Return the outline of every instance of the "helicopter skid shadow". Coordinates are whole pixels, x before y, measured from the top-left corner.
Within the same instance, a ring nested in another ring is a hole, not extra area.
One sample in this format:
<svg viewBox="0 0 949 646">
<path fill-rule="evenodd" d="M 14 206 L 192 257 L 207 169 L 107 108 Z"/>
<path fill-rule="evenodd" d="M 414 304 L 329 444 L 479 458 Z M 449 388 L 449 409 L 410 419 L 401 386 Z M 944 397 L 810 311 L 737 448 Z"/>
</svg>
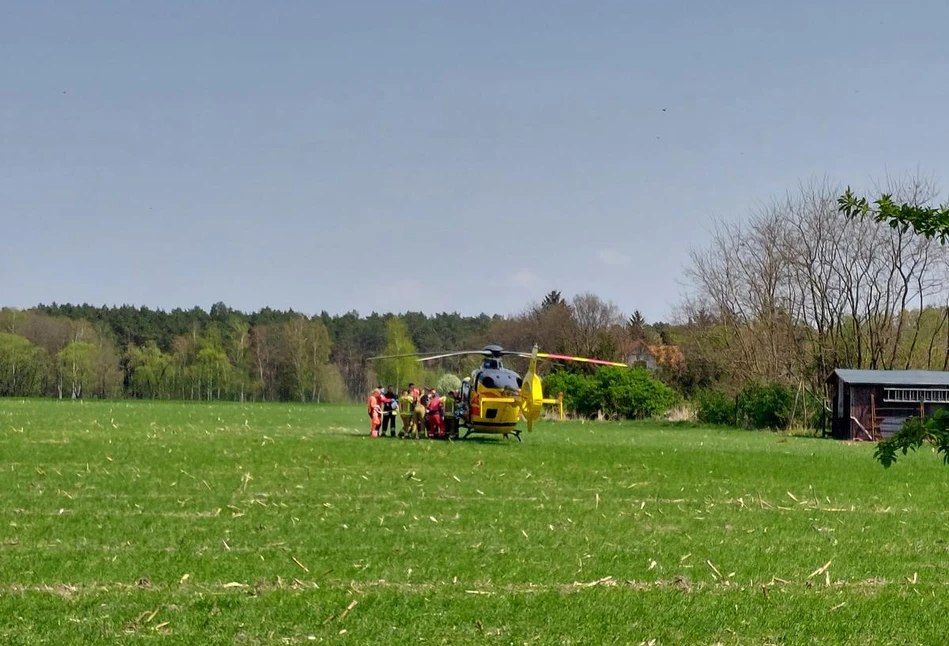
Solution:
<svg viewBox="0 0 949 646">
<path fill-rule="evenodd" d="M 512 435 L 507 438 L 500 435 L 472 435 L 465 439 L 429 438 L 425 437 L 419 438 L 408 438 L 392 437 L 387 435 L 383 437 L 373 438 L 367 433 L 359 431 L 345 433 L 345 437 L 360 439 L 395 440 L 400 441 L 423 442 L 430 442 L 460 444 L 472 443 L 482 445 L 495 445 L 500 446 L 506 444 L 519 444 L 516 437 Z"/>
<path fill-rule="evenodd" d="M 501 445 L 509 443 L 517 443 L 516 438 L 512 437 L 508 438 L 499 435 L 491 436 L 482 435 L 478 436 L 473 435 L 463 440 L 461 439 L 453 440 L 453 442 L 462 444 L 467 443 L 474 443 L 484 445 Z"/>
</svg>

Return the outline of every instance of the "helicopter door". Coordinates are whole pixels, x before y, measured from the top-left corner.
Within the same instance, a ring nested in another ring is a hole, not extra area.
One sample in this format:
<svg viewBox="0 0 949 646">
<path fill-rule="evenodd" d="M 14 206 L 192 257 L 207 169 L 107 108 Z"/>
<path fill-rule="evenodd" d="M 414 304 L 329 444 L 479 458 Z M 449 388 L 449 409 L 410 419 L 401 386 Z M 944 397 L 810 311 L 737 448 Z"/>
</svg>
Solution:
<svg viewBox="0 0 949 646">
<path fill-rule="evenodd" d="M 462 416 L 466 418 L 468 417 L 468 412 L 470 408 L 471 384 L 471 380 L 466 380 L 462 382 L 460 394 L 460 402 L 462 406 Z"/>
</svg>

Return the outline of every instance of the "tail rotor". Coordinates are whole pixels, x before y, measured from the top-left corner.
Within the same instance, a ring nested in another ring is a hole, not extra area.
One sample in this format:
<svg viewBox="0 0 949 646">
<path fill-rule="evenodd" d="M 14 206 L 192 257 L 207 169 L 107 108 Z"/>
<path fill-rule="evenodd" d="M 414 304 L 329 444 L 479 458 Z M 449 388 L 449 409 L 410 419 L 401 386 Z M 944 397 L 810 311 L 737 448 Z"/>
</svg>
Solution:
<svg viewBox="0 0 949 646">
<path fill-rule="evenodd" d="M 538 352 L 538 347 L 535 343 L 531 354 L 523 353 L 519 355 L 530 359 L 528 371 L 523 378 L 520 403 L 521 412 L 527 423 L 528 431 L 532 431 L 533 424 L 541 417 L 544 404 L 560 404 L 559 399 L 544 398 L 542 388 L 541 378 L 536 374 L 537 359 L 564 361 L 569 361 L 617 367 L 629 367 L 624 363 L 564 355 Z"/>
<path fill-rule="evenodd" d="M 538 348 L 535 344 L 532 351 L 528 356 L 530 360 L 528 369 L 523 378 L 520 402 L 521 413 L 527 422 L 528 432 L 532 432 L 533 424 L 541 417 L 544 403 L 556 403 L 556 400 L 544 400 L 541 379 L 536 373 L 536 368 L 538 356 Z"/>
</svg>

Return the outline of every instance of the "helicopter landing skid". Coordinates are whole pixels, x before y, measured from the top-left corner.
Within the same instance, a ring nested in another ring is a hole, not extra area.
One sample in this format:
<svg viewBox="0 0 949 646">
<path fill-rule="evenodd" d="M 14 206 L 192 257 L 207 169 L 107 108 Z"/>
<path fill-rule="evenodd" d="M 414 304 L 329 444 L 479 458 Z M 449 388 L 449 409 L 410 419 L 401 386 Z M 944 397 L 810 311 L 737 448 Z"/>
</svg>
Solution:
<svg viewBox="0 0 949 646">
<path fill-rule="evenodd" d="M 515 430 L 509 433 L 503 433 L 502 436 L 507 440 L 512 433 L 519 442 L 523 442 L 521 430 Z M 457 439 L 464 440 L 468 438 L 472 433 L 476 432 L 475 429 L 465 427 L 465 432 L 463 435 L 459 435 Z"/>
</svg>

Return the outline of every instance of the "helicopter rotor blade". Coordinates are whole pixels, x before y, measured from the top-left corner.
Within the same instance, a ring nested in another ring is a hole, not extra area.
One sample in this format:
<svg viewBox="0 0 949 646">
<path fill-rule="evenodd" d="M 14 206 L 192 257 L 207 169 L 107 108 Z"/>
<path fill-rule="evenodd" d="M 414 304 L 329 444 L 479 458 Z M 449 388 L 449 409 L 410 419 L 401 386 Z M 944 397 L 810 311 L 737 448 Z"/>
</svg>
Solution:
<svg viewBox="0 0 949 646">
<path fill-rule="evenodd" d="M 415 351 L 417 352 L 398 354 L 374 356 L 366 358 L 369 361 L 394 358 L 417 357 L 427 357 L 437 355 L 441 355 L 445 353 L 449 353 L 451 351 L 437 351 L 421 352 Z"/>
<path fill-rule="evenodd" d="M 571 361 L 601 365 L 620 367 L 629 367 L 628 364 L 603 360 L 554 354 L 548 353 L 537 353 L 538 358 L 551 359 L 565 361 Z"/>
<path fill-rule="evenodd" d="M 369 357 L 365 360 L 369 361 L 387 359 L 394 358 L 415 357 L 420 356 L 420 353 L 407 353 L 403 354 L 384 355 Z"/>
<path fill-rule="evenodd" d="M 462 351 L 450 352 L 429 356 L 419 358 L 418 361 L 428 361 L 450 357 L 470 355 L 476 354 L 481 355 L 489 355 L 485 351 L 479 350 L 472 350 L 468 351 Z"/>
</svg>

